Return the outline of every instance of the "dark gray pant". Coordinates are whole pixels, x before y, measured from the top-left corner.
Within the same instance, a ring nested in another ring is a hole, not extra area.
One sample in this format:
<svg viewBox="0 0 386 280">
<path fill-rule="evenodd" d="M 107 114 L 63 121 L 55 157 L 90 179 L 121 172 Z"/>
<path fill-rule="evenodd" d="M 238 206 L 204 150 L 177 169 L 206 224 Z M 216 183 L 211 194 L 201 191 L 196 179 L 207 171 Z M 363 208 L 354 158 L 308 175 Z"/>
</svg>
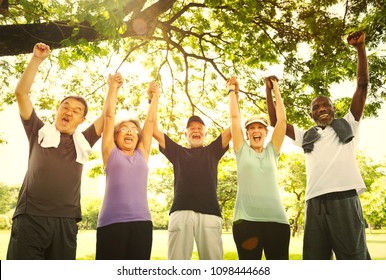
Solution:
<svg viewBox="0 0 386 280">
<path fill-rule="evenodd" d="M 58 218 L 34 216 L 24 214 L 16 217 L 13 221 L 11 235 L 7 255 L 7 260 L 74 260 L 76 256 L 77 240 L 77 236 L 78 228 L 76 219 L 68 218 Z"/>
<path fill-rule="evenodd" d="M 365 224 L 360 201 L 355 191 L 342 192 L 327 194 L 308 200 L 306 206 L 306 216 L 304 237 L 303 244 L 303 259 L 308 260 L 321 260 L 332 259 L 334 252 L 336 259 L 353 260 L 362 260 L 371 259 L 367 247 L 366 243 Z"/>
</svg>

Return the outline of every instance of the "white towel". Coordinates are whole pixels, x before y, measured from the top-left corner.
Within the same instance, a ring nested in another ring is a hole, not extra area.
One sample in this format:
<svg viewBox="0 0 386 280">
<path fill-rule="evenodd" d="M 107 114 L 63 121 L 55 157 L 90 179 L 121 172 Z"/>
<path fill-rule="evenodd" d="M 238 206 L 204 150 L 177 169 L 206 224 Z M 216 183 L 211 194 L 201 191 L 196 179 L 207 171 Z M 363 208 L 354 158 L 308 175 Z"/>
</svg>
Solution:
<svg viewBox="0 0 386 280">
<path fill-rule="evenodd" d="M 58 148 L 60 141 L 60 133 L 53 124 L 45 124 L 38 132 L 38 142 L 42 148 L 53 148 L 51 147 Z M 77 155 L 76 161 L 79 163 L 84 164 L 87 162 L 89 154 L 92 152 L 92 149 L 88 142 L 84 137 L 83 133 L 77 131 L 73 134 L 73 138 Z"/>
<path fill-rule="evenodd" d="M 84 136 L 83 133 L 76 131 L 73 135 L 74 142 L 76 150 L 77 156 L 77 157 L 76 161 L 82 164 L 85 164 L 88 160 L 88 156 L 91 154 L 92 150 L 92 149 L 89 143 Z"/>
<path fill-rule="evenodd" d="M 45 124 L 38 132 L 38 142 L 42 148 L 49 148 L 53 147 L 57 148 L 60 142 L 60 133 L 53 124 Z"/>
</svg>

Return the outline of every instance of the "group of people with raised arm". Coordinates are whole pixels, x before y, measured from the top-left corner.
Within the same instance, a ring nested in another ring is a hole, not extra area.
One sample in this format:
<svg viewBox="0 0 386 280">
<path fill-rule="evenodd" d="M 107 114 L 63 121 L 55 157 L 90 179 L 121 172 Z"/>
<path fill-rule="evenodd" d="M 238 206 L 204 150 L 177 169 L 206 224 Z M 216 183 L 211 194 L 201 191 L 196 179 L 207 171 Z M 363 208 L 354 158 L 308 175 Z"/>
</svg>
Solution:
<svg viewBox="0 0 386 280">
<path fill-rule="evenodd" d="M 371 259 L 366 245 L 365 224 L 358 195 L 366 189 L 355 158 L 360 123 L 365 106 L 369 78 L 364 33 L 357 32 L 348 36 L 347 42 L 357 50 L 357 85 L 349 111 L 343 118 L 335 118 L 335 106 L 327 96 L 318 96 L 311 101 L 310 114 L 317 125 L 305 131 L 288 123 L 276 75 L 265 78 L 266 97 L 269 120 L 261 114 L 249 117 L 242 126 L 242 109 L 239 104 L 240 86 L 236 77 L 231 77 L 224 85 L 229 95 L 230 126 L 209 144 L 205 145 L 207 130 L 205 123 L 199 116 L 193 115 L 187 121 L 185 134 L 188 144 L 187 148 L 174 142 L 168 135 L 160 131 L 157 120 L 157 113 L 160 88 L 156 82 L 150 82 L 148 90 L 150 103 L 143 128 L 135 118 L 116 122 L 116 106 L 120 89 L 124 80 L 120 73 L 109 75 L 107 80 L 108 92 L 102 113 L 84 132 L 78 132 L 77 127 L 85 121 L 88 109 L 86 101 L 80 96 L 68 96 L 59 104 L 53 124 L 44 124 L 35 112 L 29 94 L 40 64 L 50 53 L 50 47 L 40 42 L 35 45 L 32 57 L 19 81 L 15 92 L 20 115 L 29 143 L 28 169 L 21 188 L 13 220 L 7 259 L 75 259 L 77 243 L 77 223 L 81 220 L 80 191 L 82 169 L 94 144 L 102 137 L 102 155 L 106 178 L 106 189 L 97 224 L 96 260 L 127 259 L 150 259 L 153 239 L 153 226 L 147 198 L 148 162 L 153 137 L 158 143 L 160 152 L 173 164 L 174 178 L 174 195 L 168 227 L 168 260 L 191 260 L 195 241 L 200 259 L 222 260 L 223 256 L 221 209 L 217 198 L 218 164 L 232 142 L 237 165 L 237 195 L 234 210 L 232 231 L 239 259 L 262 259 L 263 253 L 268 260 L 289 260 L 290 226 L 280 195 L 278 183 L 278 159 L 286 135 L 304 150 L 307 170 L 306 205 L 303 252 L 303 259 L 321 260 L 332 259 L 334 254 L 337 259 Z M 268 143 L 270 124 L 274 128 Z"/>
</svg>

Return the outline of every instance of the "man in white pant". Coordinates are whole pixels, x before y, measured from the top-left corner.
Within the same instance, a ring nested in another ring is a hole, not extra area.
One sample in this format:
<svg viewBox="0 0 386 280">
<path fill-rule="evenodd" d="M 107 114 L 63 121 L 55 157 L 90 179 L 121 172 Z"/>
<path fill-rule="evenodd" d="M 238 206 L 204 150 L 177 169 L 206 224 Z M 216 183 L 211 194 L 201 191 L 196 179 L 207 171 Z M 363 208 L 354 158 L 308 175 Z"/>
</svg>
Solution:
<svg viewBox="0 0 386 280">
<path fill-rule="evenodd" d="M 197 116 L 191 116 L 188 121 L 185 134 L 190 147 L 181 147 L 158 129 L 157 124 L 154 130 L 153 136 L 158 141 L 160 150 L 173 165 L 174 173 L 174 199 L 170 213 L 168 251 L 168 259 L 175 260 L 187 260 L 192 258 L 194 239 L 196 242 L 199 258 L 209 260 L 223 260 L 223 250 L 221 234 L 222 230 L 221 213 L 217 197 L 217 170 L 218 162 L 228 149 L 228 145 L 231 138 L 230 127 L 223 132 L 212 142 L 208 146 L 204 146 L 206 135 L 206 128 L 202 119 Z"/>
</svg>

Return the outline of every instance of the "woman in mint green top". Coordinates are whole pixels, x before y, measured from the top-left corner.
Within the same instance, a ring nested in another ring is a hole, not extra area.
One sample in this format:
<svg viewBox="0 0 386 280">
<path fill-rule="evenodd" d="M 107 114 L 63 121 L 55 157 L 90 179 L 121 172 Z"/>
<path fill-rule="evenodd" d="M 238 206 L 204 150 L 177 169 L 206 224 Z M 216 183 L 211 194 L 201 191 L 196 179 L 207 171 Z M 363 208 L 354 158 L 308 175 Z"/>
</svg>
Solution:
<svg viewBox="0 0 386 280">
<path fill-rule="evenodd" d="M 241 117 L 238 101 L 238 91 L 239 85 L 237 79 L 233 76 L 226 85 L 229 91 L 231 123 L 233 147 L 236 154 L 238 181 L 238 189 L 233 221 L 233 236 L 237 248 L 239 259 L 261 259 L 263 250 L 266 259 L 283 260 L 288 259 L 288 252 L 290 236 L 290 229 L 288 219 L 282 203 L 278 187 L 277 176 L 278 169 L 277 164 L 280 151 L 286 133 L 286 119 L 284 105 L 278 87 L 277 78 L 273 76 L 266 78 L 266 90 L 273 90 L 276 100 L 276 106 L 277 122 L 273 131 L 271 141 L 264 147 L 264 143 L 268 133 L 268 122 L 263 116 L 254 116 L 246 121 L 245 125 L 247 141 L 244 137 L 241 125 Z"/>
</svg>

